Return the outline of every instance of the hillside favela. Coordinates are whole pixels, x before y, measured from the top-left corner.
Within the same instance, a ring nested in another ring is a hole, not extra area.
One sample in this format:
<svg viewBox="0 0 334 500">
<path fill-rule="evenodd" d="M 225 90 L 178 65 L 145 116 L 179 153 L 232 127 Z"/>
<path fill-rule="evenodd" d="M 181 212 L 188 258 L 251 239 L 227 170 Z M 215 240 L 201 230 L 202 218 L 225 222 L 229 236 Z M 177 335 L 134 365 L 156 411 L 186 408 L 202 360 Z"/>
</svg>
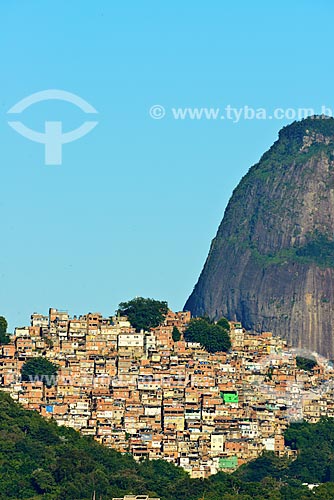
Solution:
<svg viewBox="0 0 334 500">
<path fill-rule="evenodd" d="M 161 460 L 180 466 L 192 479 L 203 479 L 221 472 L 230 474 L 244 464 L 267 453 L 292 463 L 297 457 L 296 447 L 288 444 L 284 434 L 290 423 L 303 421 L 315 424 L 323 418 L 334 416 L 333 363 L 320 356 L 294 349 L 283 339 L 268 332 L 259 333 L 247 332 L 240 323 L 221 319 L 215 323 L 207 318 L 191 318 L 190 312 L 174 312 L 168 309 L 167 303 L 150 299 L 137 298 L 123 304 L 115 315 L 105 318 L 99 313 L 90 313 L 77 317 L 51 307 L 46 315 L 34 312 L 28 325 L 17 327 L 11 337 L 2 330 L 0 354 L 1 390 L 26 409 L 36 411 L 44 418 L 73 429 L 103 445 L 124 454 L 130 454 L 137 463 L 149 460 Z M 310 491 L 320 485 L 308 484 Z M 128 311 L 134 325 L 123 312 Z M 0 324 L 5 327 L 6 321 L 2 316 Z"/>
<path fill-rule="evenodd" d="M 226 1 L 80 1 L 4 0 L 0 2 L 1 107 L 0 120 L 1 163 L 0 328 L 0 500 L 334 500 L 334 87 L 333 42 L 334 0 Z"/>
<path fill-rule="evenodd" d="M 200 276 L 182 311 L 173 312 L 166 301 L 138 296 L 121 304 L 108 316 L 94 311 L 79 315 L 53 307 L 46 311 L 31 312 L 25 324 L 16 325 L 10 334 L 5 313 L 0 316 L 0 470 L 1 498 L 60 500 L 66 499 L 187 500 L 254 500 L 334 499 L 334 347 L 333 326 L 334 232 L 333 177 L 334 118 L 314 116 L 284 127 L 273 145 L 249 171 L 234 190 Z"/>
<path fill-rule="evenodd" d="M 32 314 L 30 326 L 17 328 L 10 344 L 2 346 L 0 363 L 2 388 L 27 409 L 35 410 L 45 417 L 78 430 L 84 435 L 92 436 L 100 443 L 124 453 L 131 453 L 135 460 L 162 459 L 183 467 L 194 478 L 204 478 L 221 470 L 232 471 L 245 462 L 258 456 L 265 450 L 272 451 L 279 456 L 293 456 L 293 451 L 284 446 L 283 433 L 295 412 L 314 423 L 322 416 L 334 414 L 334 395 L 316 396 L 309 392 L 301 399 L 302 387 L 315 390 L 332 372 L 331 368 L 319 366 L 309 372 L 297 368 L 295 358 L 282 339 L 273 337 L 270 332 L 259 335 L 247 333 L 239 323 L 228 323 L 232 345 L 230 352 L 208 352 L 197 342 L 187 342 L 183 337 L 190 320 L 190 313 L 168 311 L 162 325 L 148 331 L 136 332 L 126 317 L 114 316 L 111 320 L 95 313 L 71 319 L 67 312 L 50 309 L 49 315 Z M 20 375 L 32 360 L 38 360 L 41 356 L 59 367 L 56 378 L 39 382 L 39 376 L 32 372 L 33 381 L 20 380 Z"/>
<path fill-rule="evenodd" d="M 199 279 L 182 311 L 173 312 L 166 301 L 139 296 L 122 303 L 109 315 L 93 312 L 77 314 L 51 306 L 48 311 L 32 311 L 25 324 L 16 325 L 10 334 L 5 314 L 0 316 L 0 470 L 1 498 L 61 500 L 65 499 L 188 500 L 255 500 L 334 499 L 334 438 L 333 289 L 334 243 L 333 172 L 334 118 L 315 116 L 284 127 L 275 143 L 249 171 L 233 193 Z"/>
</svg>

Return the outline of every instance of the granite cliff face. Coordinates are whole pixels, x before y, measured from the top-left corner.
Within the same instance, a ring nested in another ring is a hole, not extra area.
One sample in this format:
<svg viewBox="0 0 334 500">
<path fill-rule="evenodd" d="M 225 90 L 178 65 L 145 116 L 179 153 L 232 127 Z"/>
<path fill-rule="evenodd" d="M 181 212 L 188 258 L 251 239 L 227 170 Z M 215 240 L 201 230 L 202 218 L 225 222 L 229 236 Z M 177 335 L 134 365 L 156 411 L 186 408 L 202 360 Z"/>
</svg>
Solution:
<svg viewBox="0 0 334 500">
<path fill-rule="evenodd" d="M 226 209 L 223 220 L 213 241 L 201 275 L 184 308 L 196 316 L 206 314 L 216 319 L 223 315 L 232 320 L 237 319 L 248 329 L 258 331 L 271 331 L 289 340 L 295 346 L 315 351 L 332 358 L 334 354 L 334 118 L 312 117 L 285 127 L 280 131 L 278 140 L 248 172 L 234 191 Z"/>
</svg>

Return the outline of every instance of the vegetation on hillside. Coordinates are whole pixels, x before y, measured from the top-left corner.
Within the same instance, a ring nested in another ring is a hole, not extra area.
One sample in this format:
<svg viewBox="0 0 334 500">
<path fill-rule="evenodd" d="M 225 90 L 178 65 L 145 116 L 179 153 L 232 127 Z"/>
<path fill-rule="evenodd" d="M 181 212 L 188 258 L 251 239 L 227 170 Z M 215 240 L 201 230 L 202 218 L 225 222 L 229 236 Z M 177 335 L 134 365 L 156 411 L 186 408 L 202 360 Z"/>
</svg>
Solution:
<svg viewBox="0 0 334 500">
<path fill-rule="evenodd" d="M 304 246 L 296 250 L 296 257 L 305 262 L 313 262 L 317 263 L 321 267 L 334 267 L 334 241 L 329 239 L 323 235 L 319 234 L 314 234 Z"/>
<path fill-rule="evenodd" d="M 174 326 L 172 332 L 172 337 L 174 342 L 176 342 L 180 341 L 181 337 L 181 334 L 178 328 Z"/>
<path fill-rule="evenodd" d="M 213 353 L 217 352 L 226 351 L 231 348 L 231 343 L 228 330 L 222 326 L 222 319 L 220 323 L 213 324 L 208 318 L 193 318 L 190 322 L 184 333 L 184 337 L 187 342 L 198 342 L 209 352 Z"/>
<path fill-rule="evenodd" d="M 333 500 L 334 494 L 334 465 L 334 419 L 325 419 L 316 424 L 301 423 L 292 425 L 286 432 L 286 443 L 299 452 L 298 458 L 292 462 L 268 452 L 256 460 L 241 467 L 233 474 L 220 473 L 205 480 L 191 479 L 184 470 L 162 460 L 135 462 L 131 456 L 122 454 L 101 445 L 69 428 L 59 427 L 53 422 L 44 419 L 34 411 L 25 410 L 6 394 L 0 392 L 0 500 L 10 499 L 41 500 L 90 500 L 95 490 L 96 498 L 109 499 L 115 497 L 122 497 L 126 494 L 146 494 L 159 497 L 163 500 L 251 500 Z M 321 484 L 310 492 L 303 482 Z"/>
<path fill-rule="evenodd" d="M 223 317 L 217 321 L 217 325 L 221 326 L 223 328 L 227 331 L 229 332 L 230 330 L 230 325 L 228 320 L 224 317 Z"/>
<path fill-rule="evenodd" d="M 291 262 L 303 264 L 315 264 L 321 268 L 334 267 L 334 245 L 333 236 L 329 231 L 325 234 L 315 231 L 309 234 L 305 243 L 301 246 L 297 244 L 288 248 L 279 248 L 273 252 L 265 252 L 259 249 L 258 238 L 253 238 L 254 228 L 259 222 L 268 232 L 280 230 L 279 225 L 272 227 L 281 220 L 289 220 L 294 210 L 298 210 L 298 204 L 295 195 L 291 197 L 289 206 L 282 204 L 281 193 L 290 190 L 292 166 L 298 167 L 299 176 L 312 175 L 314 166 L 312 162 L 304 171 L 302 167 L 313 158 L 315 160 L 322 158 L 330 164 L 333 160 L 334 118 L 309 118 L 293 123 L 283 128 L 279 133 L 279 138 L 268 151 L 263 154 L 259 162 L 252 166 L 236 188 L 230 201 L 222 223 L 224 227 L 237 222 L 233 218 L 237 210 L 241 222 L 238 227 L 233 227 L 233 234 L 223 243 L 250 250 L 254 258 L 259 261 L 265 267 Z M 309 147 L 302 150 L 303 139 L 308 134 L 317 133 L 333 139 L 329 144 L 322 142 L 313 142 Z M 250 217 L 249 206 L 245 202 L 250 194 L 260 201 Z M 270 190 L 269 186 L 273 184 L 276 179 L 280 179 L 280 189 L 268 196 Z M 329 170 L 328 177 L 323 181 L 329 183 L 326 196 L 329 196 L 333 181 Z M 296 237 L 300 228 L 295 227 Z M 218 246 L 214 240 L 213 248 Z M 300 180 L 301 187 L 304 181 Z"/>
<path fill-rule="evenodd" d="M 120 303 L 117 312 L 121 315 L 127 316 L 132 326 L 138 331 L 142 329 L 148 331 L 152 328 L 154 328 L 162 324 L 168 311 L 168 305 L 166 301 L 160 301 L 148 298 L 138 297 L 129 301 Z"/>
<path fill-rule="evenodd" d="M 288 471 L 288 476 L 305 482 L 314 483 L 321 483 L 330 481 L 334 481 L 334 420 L 331 418 L 324 418 L 316 424 L 310 424 L 306 422 L 294 423 L 287 430 L 285 434 L 285 440 L 287 445 L 294 449 L 299 451 L 298 458 L 290 464 Z"/>
<path fill-rule="evenodd" d="M 296 364 L 298 368 L 307 371 L 312 371 L 312 370 L 316 365 L 317 367 L 317 362 L 313 359 L 297 356 L 296 359 Z"/>
<path fill-rule="evenodd" d="M 3 344 L 9 344 L 10 342 L 10 338 L 7 334 L 8 323 L 4 316 L 0 316 L 0 345 Z"/>
</svg>

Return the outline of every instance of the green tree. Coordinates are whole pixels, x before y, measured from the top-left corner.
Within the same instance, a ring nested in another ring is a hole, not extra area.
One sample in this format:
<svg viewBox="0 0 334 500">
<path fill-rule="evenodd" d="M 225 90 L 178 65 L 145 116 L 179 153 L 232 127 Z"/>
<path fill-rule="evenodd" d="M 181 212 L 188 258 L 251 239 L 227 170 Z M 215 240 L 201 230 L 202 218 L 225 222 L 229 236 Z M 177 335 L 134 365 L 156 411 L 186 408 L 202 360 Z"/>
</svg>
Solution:
<svg viewBox="0 0 334 500">
<path fill-rule="evenodd" d="M 296 364 L 298 368 L 307 371 L 312 371 L 312 370 L 316 365 L 317 367 L 317 363 L 314 359 L 297 356 L 296 359 Z"/>
<path fill-rule="evenodd" d="M 10 342 L 10 338 L 7 334 L 8 323 L 4 316 L 0 316 L 0 344 L 9 344 Z"/>
<path fill-rule="evenodd" d="M 22 381 L 41 381 L 49 387 L 55 384 L 57 378 L 58 366 L 54 364 L 45 358 L 41 357 L 37 357 L 26 361 L 22 367 L 21 371 Z"/>
<path fill-rule="evenodd" d="M 0 334 L 5 334 L 7 331 L 8 324 L 7 321 L 4 316 L 0 316 Z"/>
<path fill-rule="evenodd" d="M 35 488 L 39 493 L 45 493 L 50 492 L 54 488 L 55 484 L 54 478 L 50 472 L 40 468 L 33 471 L 32 476 L 32 481 Z"/>
<path fill-rule="evenodd" d="M 174 326 L 172 332 L 172 337 L 174 342 L 178 342 L 181 338 L 181 334 L 178 328 Z"/>
<path fill-rule="evenodd" d="M 231 347 L 231 343 L 230 338 L 228 333 L 225 329 L 218 325 L 211 325 L 209 332 L 209 339 L 207 345 L 205 346 L 208 351 L 212 353 L 223 351 L 228 351 Z"/>
<path fill-rule="evenodd" d="M 162 324 L 168 311 L 168 305 L 166 301 L 160 301 L 148 298 L 138 297 L 126 302 L 120 303 L 117 313 L 127 316 L 131 324 L 137 331 L 144 330 L 149 330 Z"/>
<path fill-rule="evenodd" d="M 282 471 L 288 467 L 288 463 L 286 459 L 281 459 L 272 452 L 264 452 L 260 457 L 240 467 L 235 473 L 237 477 L 243 480 L 250 481 L 260 481 L 267 477 L 278 478 L 282 476 Z"/>
<path fill-rule="evenodd" d="M 223 328 L 227 331 L 230 331 L 230 325 L 228 320 L 224 317 L 223 317 L 217 321 L 217 325 L 221 326 Z"/>
<path fill-rule="evenodd" d="M 184 334 L 185 340 L 189 342 L 199 342 L 207 351 L 212 353 L 226 351 L 231 348 L 231 341 L 228 333 L 221 325 L 209 323 L 207 319 L 201 318 L 193 318 L 190 322 Z"/>
</svg>

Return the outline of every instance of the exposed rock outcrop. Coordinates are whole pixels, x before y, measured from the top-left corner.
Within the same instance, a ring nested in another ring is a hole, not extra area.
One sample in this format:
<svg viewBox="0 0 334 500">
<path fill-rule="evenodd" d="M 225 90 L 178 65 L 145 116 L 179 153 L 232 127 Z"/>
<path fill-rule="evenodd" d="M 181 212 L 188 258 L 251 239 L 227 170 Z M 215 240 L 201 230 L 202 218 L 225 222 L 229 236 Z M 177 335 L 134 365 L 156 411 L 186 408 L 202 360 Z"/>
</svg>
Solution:
<svg viewBox="0 0 334 500">
<path fill-rule="evenodd" d="M 289 125 L 280 131 L 278 140 L 248 172 L 234 191 L 226 209 L 223 220 L 213 241 L 202 273 L 184 308 L 196 315 L 207 315 L 216 319 L 223 316 L 241 321 L 247 329 L 258 331 L 271 331 L 287 339 L 295 346 L 317 351 L 326 356 L 333 357 L 334 353 L 334 118 L 313 117 Z"/>
</svg>

